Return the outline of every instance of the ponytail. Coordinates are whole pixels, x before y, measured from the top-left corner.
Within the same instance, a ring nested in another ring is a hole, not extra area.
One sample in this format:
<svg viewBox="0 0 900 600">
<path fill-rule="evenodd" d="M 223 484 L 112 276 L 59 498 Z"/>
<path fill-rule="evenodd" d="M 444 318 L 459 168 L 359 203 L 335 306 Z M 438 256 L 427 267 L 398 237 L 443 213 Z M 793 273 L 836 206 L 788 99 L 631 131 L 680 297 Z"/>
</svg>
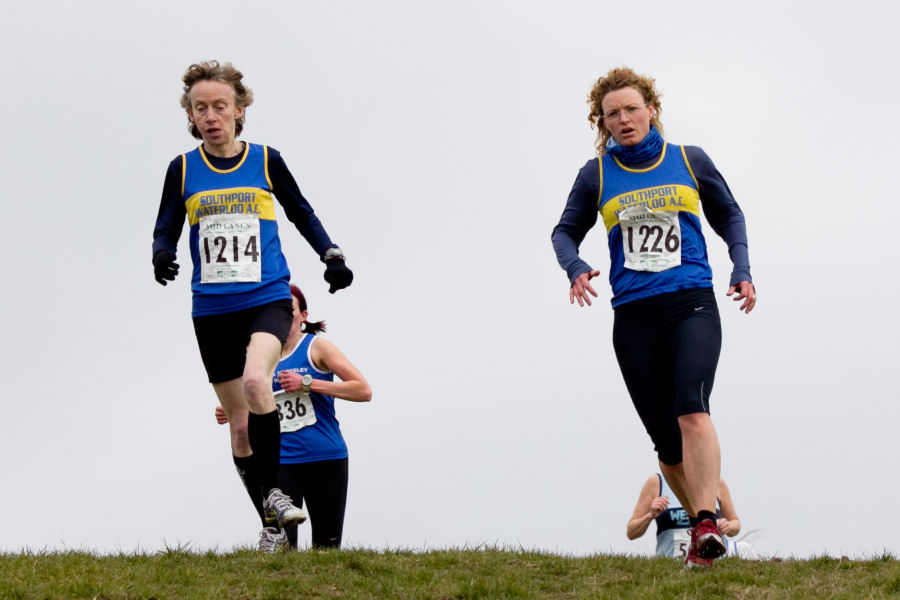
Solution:
<svg viewBox="0 0 900 600">
<path fill-rule="evenodd" d="M 302 327 L 302 332 L 310 334 L 316 334 L 321 331 L 322 332 L 326 331 L 325 321 L 312 322 L 306 321 Z"/>
<path fill-rule="evenodd" d="M 324 320 L 323 321 L 313 322 L 308 321 L 304 322 L 301 329 L 304 333 L 315 334 L 319 332 L 325 332 L 326 328 Z M 307 311 L 308 309 L 305 297 L 300 289 L 295 285 L 291 284 L 290 288 L 292 296 L 296 297 L 301 311 Z"/>
</svg>

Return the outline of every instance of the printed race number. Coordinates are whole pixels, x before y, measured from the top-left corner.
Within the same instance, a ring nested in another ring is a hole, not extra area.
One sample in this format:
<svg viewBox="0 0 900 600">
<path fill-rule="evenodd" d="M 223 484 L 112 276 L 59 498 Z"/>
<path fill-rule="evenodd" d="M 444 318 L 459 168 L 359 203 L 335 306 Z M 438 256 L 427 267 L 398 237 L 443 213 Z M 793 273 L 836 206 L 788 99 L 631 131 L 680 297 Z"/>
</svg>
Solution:
<svg viewBox="0 0 900 600">
<path fill-rule="evenodd" d="M 673 540 L 674 544 L 673 557 L 684 559 L 686 556 L 689 550 L 691 542 L 691 538 L 690 529 L 676 529 L 674 532 L 674 538 Z"/>
<path fill-rule="evenodd" d="M 636 206 L 621 211 L 618 216 L 623 238 L 624 266 L 630 270 L 657 272 L 669 269 L 681 264 L 681 232 L 678 211 L 660 211 L 654 212 L 643 206 Z"/>
<path fill-rule="evenodd" d="M 201 267 L 201 283 L 261 282 L 260 241 L 260 227 L 258 218 L 235 215 L 211 215 L 200 220 L 198 242 Z"/>
<path fill-rule="evenodd" d="M 671 253 L 677 251 L 680 246 L 680 241 L 677 235 L 675 235 L 675 225 L 669 226 L 668 230 L 664 233 L 663 227 L 658 225 L 651 225 L 643 224 L 638 229 L 639 247 L 638 251 L 642 253 L 654 252 L 655 253 L 662 253 L 664 250 Z M 635 229 L 632 225 L 627 228 L 627 244 L 629 253 L 635 253 L 635 248 L 634 238 L 635 236 Z"/>
<path fill-rule="evenodd" d="M 295 431 L 316 423 L 315 413 L 310 396 L 302 392 L 287 392 L 280 390 L 274 394 L 282 433 Z"/>
<path fill-rule="evenodd" d="M 242 253 L 239 255 L 240 244 L 238 236 L 234 234 L 230 240 L 222 236 L 216 236 L 213 240 L 213 249 L 211 251 L 209 238 L 204 238 L 204 244 L 205 262 L 210 263 L 214 261 L 212 257 L 218 249 L 218 253 L 215 257 L 214 262 L 218 263 L 228 263 L 225 255 L 230 243 L 233 251 L 233 263 L 238 263 L 240 260 L 240 255 L 245 256 L 249 256 L 252 262 L 258 262 L 257 237 L 252 235 L 248 240 L 247 244 Z"/>
</svg>

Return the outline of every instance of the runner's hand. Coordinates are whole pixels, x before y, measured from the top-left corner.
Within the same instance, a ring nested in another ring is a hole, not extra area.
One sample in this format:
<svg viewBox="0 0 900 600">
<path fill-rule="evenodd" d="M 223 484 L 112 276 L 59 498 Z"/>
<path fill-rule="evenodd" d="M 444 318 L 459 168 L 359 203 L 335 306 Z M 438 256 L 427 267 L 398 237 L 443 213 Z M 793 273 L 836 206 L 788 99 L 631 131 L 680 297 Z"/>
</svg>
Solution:
<svg viewBox="0 0 900 600">
<path fill-rule="evenodd" d="M 583 307 L 585 302 L 590 306 L 592 304 L 588 292 L 595 297 L 599 297 L 597 293 L 592 287 L 589 282 L 593 277 L 600 275 L 600 270 L 591 270 L 591 271 L 583 273 L 577 277 L 570 289 L 570 303 L 573 304 L 577 298 L 579 306 Z"/>
<path fill-rule="evenodd" d="M 215 410 L 215 416 L 218 424 L 222 425 L 228 423 L 228 419 L 222 406 L 217 406 Z"/>
<path fill-rule="evenodd" d="M 727 296 L 731 296 L 736 292 L 739 294 L 732 300 L 737 301 L 744 300 L 739 310 L 749 313 L 754 308 L 757 298 L 754 285 L 748 281 L 742 281 L 738 284 L 730 287 L 727 293 Z"/>
<path fill-rule="evenodd" d="M 345 288 L 349 286 L 353 279 L 353 273 L 345 264 L 344 258 L 333 258 L 325 262 L 326 270 L 324 274 L 324 279 L 330 284 L 329 293 L 333 294 L 337 291 Z"/>
<path fill-rule="evenodd" d="M 174 281 L 178 273 L 179 265 L 175 263 L 176 255 L 173 251 L 161 249 L 155 252 L 153 256 L 153 262 L 155 277 L 156 281 L 164 286 L 167 285 L 167 281 Z"/>
<path fill-rule="evenodd" d="M 667 509 L 669 501 L 667 496 L 660 496 L 652 500 L 650 510 L 651 515 L 654 519 L 660 515 L 663 511 Z"/>
<path fill-rule="evenodd" d="M 277 378 L 278 383 L 284 391 L 289 392 L 302 391 L 302 376 L 295 372 L 283 370 L 278 373 Z"/>
<path fill-rule="evenodd" d="M 733 529 L 729 520 L 724 518 L 719 518 L 716 523 L 717 527 L 722 535 L 733 535 L 732 530 Z"/>
</svg>

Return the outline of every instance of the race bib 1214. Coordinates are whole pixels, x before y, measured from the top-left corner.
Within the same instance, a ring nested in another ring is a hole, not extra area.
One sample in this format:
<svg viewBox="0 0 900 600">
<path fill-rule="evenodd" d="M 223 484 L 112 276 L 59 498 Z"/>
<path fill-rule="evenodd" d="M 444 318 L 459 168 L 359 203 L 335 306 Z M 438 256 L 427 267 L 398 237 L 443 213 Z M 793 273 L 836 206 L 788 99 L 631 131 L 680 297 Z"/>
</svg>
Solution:
<svg viewBox="0 0 900 600">
<path fill-rule="evenodd" d="M 242 215 L 223 214 L 206 216 L 200 219 L 198 240 L 201 269 L 201 283 L 261 282 L 260 239 L 260 228 L 259 219 Z"/>
</svg>

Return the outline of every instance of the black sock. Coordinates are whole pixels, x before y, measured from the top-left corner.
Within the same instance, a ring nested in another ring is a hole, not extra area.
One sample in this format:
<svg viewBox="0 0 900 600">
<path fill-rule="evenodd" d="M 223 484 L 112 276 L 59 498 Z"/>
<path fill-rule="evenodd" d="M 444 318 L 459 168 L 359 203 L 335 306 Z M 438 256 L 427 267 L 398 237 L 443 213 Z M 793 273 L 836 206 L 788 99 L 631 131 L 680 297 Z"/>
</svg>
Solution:
<svg viewBox="0 0 900 600">
<path fill-rule="evenodd" d="M 716 517 L 715 513 L 707 510 L 699 510 L 697 518 L 698 523 L 701 521 L 709 519 L 715 523 Z"/>
<path fill-rule="evenodd" d="M 262 486 L 260 482 L 255 464 L 254 455 L 244 457 L 233 456 L 234 463 L 239 476 L 262 522 L 264 527 L 265 525 L 262 503 Z"/>
<path fill-rule="evenodd" d="M 248 436 L 255 460 L 255 470 L 259 479 L 263 498 L 267 497 L 272 488 L 278 487 L 278 473 L 280 461 L 280 425 L 277 411 L 273 409 L 270 413 L 262 414 L 250 413 L 248 421 Z"/>
</svg>

